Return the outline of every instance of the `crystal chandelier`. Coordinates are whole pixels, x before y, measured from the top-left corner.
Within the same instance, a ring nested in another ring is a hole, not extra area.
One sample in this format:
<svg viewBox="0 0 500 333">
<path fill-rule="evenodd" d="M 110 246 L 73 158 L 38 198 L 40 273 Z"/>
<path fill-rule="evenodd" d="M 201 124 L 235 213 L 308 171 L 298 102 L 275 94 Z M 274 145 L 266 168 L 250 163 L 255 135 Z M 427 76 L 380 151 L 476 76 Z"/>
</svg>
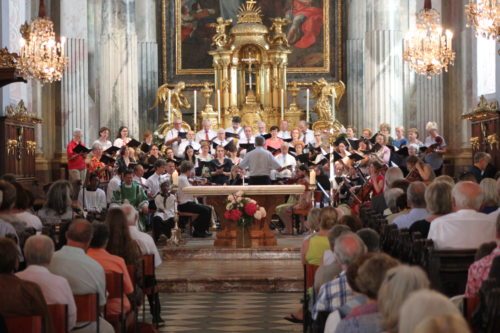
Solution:
<svg viewBox="0 0 500 333">
<path fill-rule="evenodd" d="M 45 16 L 45 8 L 43 0 L 40 0 L 39 17 L 30 23 L 23 24 L 20 29 L 22 37 L 20 41 L 21 48 L 19 54 L 19 60 L 17 66 L 18 74 L 26 79 L 35 79 L 45 83 L 51 83 L 55 81 L 60 81 L 68 59 L 64 57 L 64 46 L 65 40 L 62 36 L 60 43 L 56 41 L 53 22 Z"/>
<path fill-rule="evenodd" d="M 410 68 L 418 74 L 427 76 L 428 79 L 434 75 L 438 75 L 442 73 L 443 69 L 447 72 L 449 65 L 453 65 L 455 54 L 452 49 L 452 32 L 448 30 L 444 33 L 440 20 L 440 13 L 436 10 L 432 8 L 431 0 L 426 0 L 424 7 L 417 15 L 417 20 L 416 29 L 408 32 L 404 39 L 404 46 L 403 59 L 409 64 Z"/>
<path fill-rule="evenodd" d="M 500 0 L 470 0 L 469 4 L 465 6 L 465 13 L 467 17 L 467 26 L 472 26 L 476 32 L 476 36 L 480 36 L 484 38 L 496 40 L 500 43 Z"/>
</svg>

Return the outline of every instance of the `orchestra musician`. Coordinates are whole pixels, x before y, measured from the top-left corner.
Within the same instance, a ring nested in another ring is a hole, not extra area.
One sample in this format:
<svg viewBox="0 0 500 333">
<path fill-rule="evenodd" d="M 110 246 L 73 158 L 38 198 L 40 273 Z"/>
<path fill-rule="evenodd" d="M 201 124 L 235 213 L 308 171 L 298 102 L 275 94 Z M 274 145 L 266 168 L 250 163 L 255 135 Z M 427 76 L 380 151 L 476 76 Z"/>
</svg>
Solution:
<svg viewBox="0 0 500 333">
<path fill-rule="evenodd" d="M 371 162 L 369 166 L 369 174 L 370 178 L 369 182 L 372 188 L 372 198 L 380 195 L 383 193 L 385 180 L 384 175 L 385 166 L 378 161 L 376 160 L 371 161 Z"/>
<path fill-rule="evenodd" d="M 180 169 L 179 181 L 177 197 L 178 197 L 178 205 L 177 207 L 179 212 L 187 212 L 197 214 L 197 218 L 192 221 L 193 230 L 193 237 L 210 237 L 212 234 L 208 232 L 212 215 L 212 209 L 208 206 L 197 203 L 193 195 L 184 193 L 185 188 L 192 186 L 188 179 L 192 176 L 194 165 L 188 161 L 183 161 L 180 165 L 179 169 Z"/>
<path fill-rule="evenodd" d="M 409 172 L 406 178 L 409 182 L 420 181 L 424 182 L 426 184 L 430 183 L 434 180 L 435 176 L 434 172 L 432 168 L 429 164 L 425 163 L 416 156 L 409 156 L 406 161 L 406 165 Z"/>
</svg>

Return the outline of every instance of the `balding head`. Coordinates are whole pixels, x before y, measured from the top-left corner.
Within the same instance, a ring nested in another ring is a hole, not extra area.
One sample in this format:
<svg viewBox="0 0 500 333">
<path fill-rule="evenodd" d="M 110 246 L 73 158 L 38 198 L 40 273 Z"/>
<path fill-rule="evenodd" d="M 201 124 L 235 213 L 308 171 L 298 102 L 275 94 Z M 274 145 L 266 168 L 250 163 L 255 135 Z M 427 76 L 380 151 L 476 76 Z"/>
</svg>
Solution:
<svg viewBox="0 0 500 333">
<path fill-rule="evenodd" d="M 354 233 L 350 232 L 342 234 L 335 240 L 334 249 L 334 253 L 337 258 L 339 263 L 343 266 L 344 269 L 359 258 L 359 257 L 367 252 L 366 246 L 363 242 L 360 237 Z"/>
<path fill-rule="evenodd" d="M 26 242 L 24 248 L 24 254 L 28 265 L 49 266 L 51 259 L 54 252 L 54 244 L 52 240 L 48 237 L 44 235 L 34 235 L 36 236 L 29 237 Z"/>
<path fill-rule="evenodd" d="M 460 181 L 453 187 L 452 194 L 454 209 L 456 211 L 463 209 L 472 209 L 478 211 L 482 205 L 483 199 L 483 194 L 479 184 L 475 183 L 471 181 Z"/>
<path fill-rule="evenodd" d="M 87 249 L 89 244 L 92 237 L 92 225 L 87 220 L 83 219 L 76 219 L 71 222 L 67 232 L 66 233 L 66 237 L 68 241 L 69 246 L 77 247 Z"/>
<path fill-rule="evenodd" d="M 416 182 L 412 182 L 408 188 L 407 199 L 408 205 L 412 208 L 424 208 L 426 207 L 425 196 L 426 187 L 424 183 L 420 181 L 414 181 Z"/>
</svg>

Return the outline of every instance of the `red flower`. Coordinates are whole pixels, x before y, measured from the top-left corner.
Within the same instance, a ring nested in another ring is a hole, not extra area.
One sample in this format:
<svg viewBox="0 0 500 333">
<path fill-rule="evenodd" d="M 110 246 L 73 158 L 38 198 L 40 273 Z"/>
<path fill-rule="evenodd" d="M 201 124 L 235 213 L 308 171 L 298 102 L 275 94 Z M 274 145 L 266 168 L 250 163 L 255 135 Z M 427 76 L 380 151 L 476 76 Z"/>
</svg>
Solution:
<svg viewBox="0 0 500 333">
<path fill-rule="evenodd" d="M 224 213 L 224 218 L 228 220 L 232 219 L 231 218 L 231 214 L 229 210 L 226 210 Z"/>
<path fill-rule="evenodd" d="M 254 203 L 249 202 L 245 204 L 244 209 L 245 213 L 249 216 L 253 216 L 257 210 L 257 205 Z"/>
<path fill-rule="evenodd" d="M 237 209 L 234 209 L 230 211 L 230 219 L 234 221 L 238 221 L 242 216 L 243 215 L 241 211 Z"/>
</svg>

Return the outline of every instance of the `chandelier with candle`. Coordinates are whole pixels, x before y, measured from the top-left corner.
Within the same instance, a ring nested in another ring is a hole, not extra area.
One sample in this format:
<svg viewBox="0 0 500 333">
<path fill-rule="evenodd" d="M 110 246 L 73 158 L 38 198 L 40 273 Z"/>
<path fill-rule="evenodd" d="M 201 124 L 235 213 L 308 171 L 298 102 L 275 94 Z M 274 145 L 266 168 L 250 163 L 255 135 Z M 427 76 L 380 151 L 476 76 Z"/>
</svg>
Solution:
<svg viewBox="0 0 500 333">
<path fill-rule="evenodd" d="M 408 63 L 410 68 L 418 74 L 427 76 L 427 78 L 431 78 L 432 76 L 441 74 L 443 70 L 447 72 L 449 65 L 453 65 L 455 54 L 452 49 L 452 32 L 448 30 L 444 33 L 441 24 L 440 14 L 437 10 L 433 9 L 430 0 L 426 0 L 424 7 L 417 15 L 417 20 L 416 29 L 408 32 L 404 39 L 404 46 L 403 59 Z"/>
<path fill-rule="evenodd" d="M 469 4 L 465 5 L 465 13 L 467 17 L 467 26 L 473 27 L 476 32 L 476 36 L 480 36 L 484 38 L 496 40 L 500 43 L 500 0 L 470 0 Z"/>
<path fill-rule="evenodd" d="M 40 0 L 39 16 L 29 24 L 27 23 L 23 24 L 20 29 L 22 37 L 20 42 L 21 46 L 17 68 L 18 74 L 26 79 L 35 79 L 45 83 L 50 83 L 61 80 L 67 61 L 64 55 L 64 47 L 65 39 L 61 37 L 61 42 L 56 41 L 53 22 L 45 16 L 45 8 L 43 0 Z"/>
</svg>

